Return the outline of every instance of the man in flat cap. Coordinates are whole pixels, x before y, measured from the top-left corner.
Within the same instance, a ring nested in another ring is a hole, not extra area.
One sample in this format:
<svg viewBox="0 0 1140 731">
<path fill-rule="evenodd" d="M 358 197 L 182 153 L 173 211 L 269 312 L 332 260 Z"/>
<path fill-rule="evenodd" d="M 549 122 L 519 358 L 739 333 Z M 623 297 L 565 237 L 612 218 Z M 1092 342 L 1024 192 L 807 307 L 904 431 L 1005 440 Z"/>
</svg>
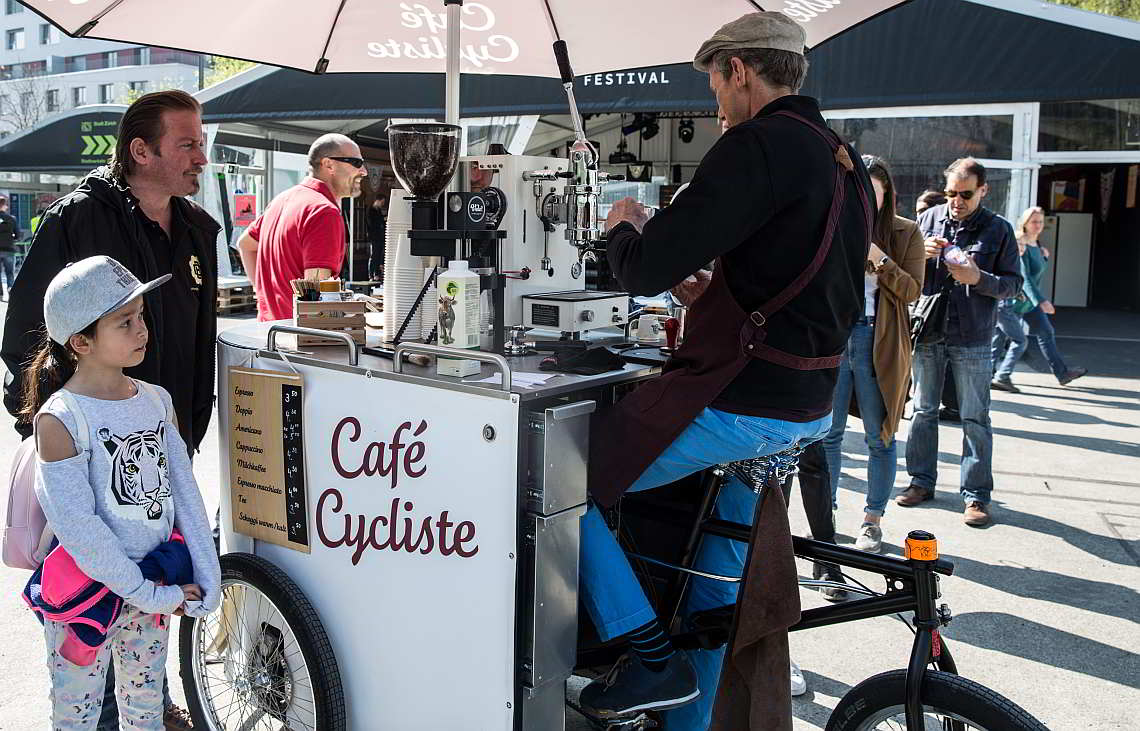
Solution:
<svg viewBox="0 0 1140 731">
<path fill-rule="evenodd" d="M 614 204 L 608 220 L 608 260 L 617 278 L 632 295 L 655 295 L 669 288 L 690 304 L 686 339 L 659 377 L 640 387 L 596 419 L 591 439 L 590 492 L 594 502 L 583 519 L 580 585 L 585 604 L 603 640 L 627 638 L 634 656 L 582 691 L 581 703 L 589 713 L 610 718 L 646 710 L 664 710 L 667 729 L 694 731 L 708 729 L 725 649 L 676 652 L 598 508 L 612 506 L 623 493 L 663 486 L 711 466 L 771 455 L 821 439 L 829 429 L 838 364 L 853 325 L 863 308 L 864 272 L 874 211 L 873 190 L 860 158 L 827 128 L 814 98 L 796 95 L 807 73 L 803 29 L 781 12 L 757 12 L 725 25 L 697 51 L 694 66 L 707 74 L 728 128 L 702 161 L 686 191 L 650 221 L 632 198 Z M 727 539 L 704 536 L 695 568 L 716 575 L 742 576 L 748 546 Z M 682 609 L 682 621 L 703 610 L 736 603 L 737 584 L 692 577 Z M 757 499 L 752 488 L 734 477 L 721 491 L 715 509 L 717 518 L 751 524 Z M 786 634 L 781 671 L 773 670 L 773 721 L 766 729 L 791 728 Z M 798 615 L 794 566 L 790 573 L 786 614 Z M 693 275 L 715 260 L 714 273 Z"/>
</svg>

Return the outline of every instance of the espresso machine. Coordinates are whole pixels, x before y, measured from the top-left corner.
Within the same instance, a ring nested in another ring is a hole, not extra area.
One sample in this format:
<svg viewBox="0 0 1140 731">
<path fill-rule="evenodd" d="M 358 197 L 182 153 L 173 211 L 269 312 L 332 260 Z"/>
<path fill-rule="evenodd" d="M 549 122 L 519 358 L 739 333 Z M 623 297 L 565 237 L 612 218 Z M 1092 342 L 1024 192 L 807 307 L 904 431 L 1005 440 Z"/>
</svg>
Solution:
<svg viewBox="0 0 1140 731">
<path fill-rule="evenodd" d="M 433 123 L 397 124 L 388 128 L 392 165 L 397 179 L 410 194 L 412 228 L 408 232 L 412 255 L 438 261 L 461 257 L 478 273 L 490 309 L 488 349 L 503 355 L 521 355 L 531 351 L 522 340 L 528 330 L 539 328 L 558 332 L 563 340 L 577 340 L 592 329 L 625 326 L 628 310 L 628 293 L 586 290 L 585 262 L 597 257 L 596 245 L 602 237 L 597 212 L 598 196 L 605 181 L 622 179 L 599 170 L 599 153 L 587 139 L 573 95 L 571 70 L 557 44 L 556 50 L 577 134 L 566 159 L 507 154 L 458 157 L 461 129 L 456 125 Z M 434 310 L 434 303 L 421 303 L 427 310 Z M 430 289 L 430 279 L 420 297 Z"/>
</svg>

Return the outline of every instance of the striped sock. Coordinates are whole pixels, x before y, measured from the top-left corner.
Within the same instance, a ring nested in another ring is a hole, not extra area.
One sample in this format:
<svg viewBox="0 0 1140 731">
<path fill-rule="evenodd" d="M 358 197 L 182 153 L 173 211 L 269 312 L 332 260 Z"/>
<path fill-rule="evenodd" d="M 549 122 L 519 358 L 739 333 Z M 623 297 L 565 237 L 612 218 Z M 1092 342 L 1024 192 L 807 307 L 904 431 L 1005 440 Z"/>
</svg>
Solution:
<svg viewBox="0 0 1140 731">
<path fill-rule="evenodd" d="M 656 619 L 634 630 L 628 635 L 632 648 L 641 662 L 649 669 L 655 672 L 662 672 L 675 651 L 671 641 L 661 627 Z"/>
</svg>

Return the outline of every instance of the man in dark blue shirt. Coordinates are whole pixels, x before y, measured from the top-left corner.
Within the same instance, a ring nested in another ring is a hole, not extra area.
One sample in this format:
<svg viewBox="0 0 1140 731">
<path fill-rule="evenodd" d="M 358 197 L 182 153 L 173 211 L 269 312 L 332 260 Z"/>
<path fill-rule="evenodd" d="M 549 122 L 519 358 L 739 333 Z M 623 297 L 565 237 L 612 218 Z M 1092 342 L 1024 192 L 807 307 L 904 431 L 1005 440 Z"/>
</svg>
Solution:
<svg viewBox="0 0 1140 731">
<path fill-rule="evenodd" d="M 945 171 L 947 203 L 925 210 L 917 222 L 924 235 L 927 260 L 924 296 L 945 290 L 949 296 L 944 341 L 916 346 L 914 357 L 915 412 L 906 448 L 906 461 L 912 484 L 895 500 L 901 506 L 914 506 L 934 497 L 938 455 L 938 411 L 947 361 L 957 390 L 965 441 L 961 467 L 960 491 L 965 504 L 965 524 L 979 528 L 990 523 L 989 505 L 992 488 L 992 430 L 989 417 L 991 366 L 990 343 L 995 326 L 997 302 L 1015 295 L 1022 285 L 1016 241 L 1011 223 L 981 205 L 987 192 L 985 167 L 971 157 L 954 161 Z M 954 246 L 965 255 L 958 259 Z"/>
</svg>

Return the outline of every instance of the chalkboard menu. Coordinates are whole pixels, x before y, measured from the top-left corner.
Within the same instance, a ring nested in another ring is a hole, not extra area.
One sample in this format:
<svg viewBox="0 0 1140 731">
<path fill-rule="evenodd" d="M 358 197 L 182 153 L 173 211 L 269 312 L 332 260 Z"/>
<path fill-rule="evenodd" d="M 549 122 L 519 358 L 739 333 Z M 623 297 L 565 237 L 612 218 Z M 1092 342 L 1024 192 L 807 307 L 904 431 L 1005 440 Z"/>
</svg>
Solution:
<svg viewBox="0 0 1140 731">
<path fill-rule="evenodd" d="M 232 367 L 229 371 L 229 452 L 232 525 L 236 532 L 304 552 L 309 553 L 308 508 L 305 485 L 303 413 L 303 383 L 299 375 Z"/>
</svg>

